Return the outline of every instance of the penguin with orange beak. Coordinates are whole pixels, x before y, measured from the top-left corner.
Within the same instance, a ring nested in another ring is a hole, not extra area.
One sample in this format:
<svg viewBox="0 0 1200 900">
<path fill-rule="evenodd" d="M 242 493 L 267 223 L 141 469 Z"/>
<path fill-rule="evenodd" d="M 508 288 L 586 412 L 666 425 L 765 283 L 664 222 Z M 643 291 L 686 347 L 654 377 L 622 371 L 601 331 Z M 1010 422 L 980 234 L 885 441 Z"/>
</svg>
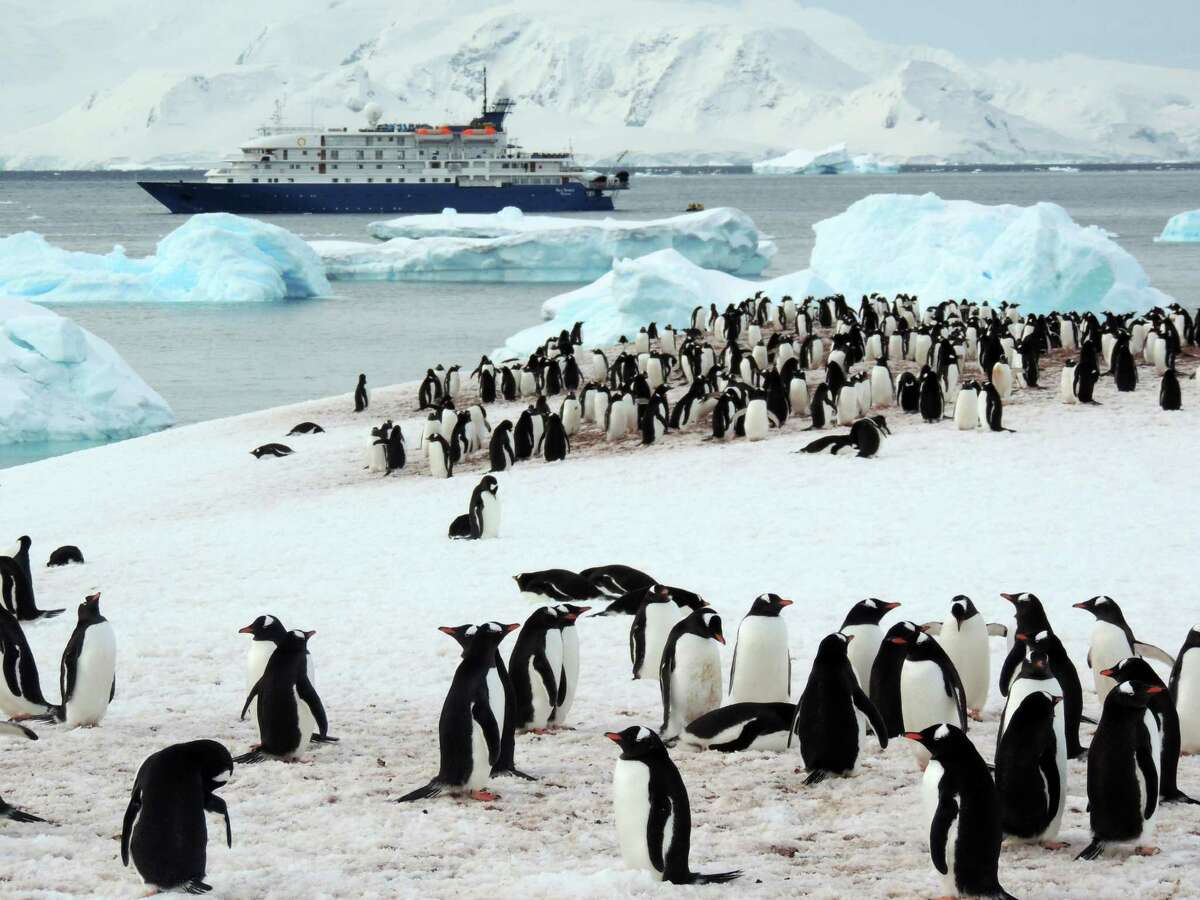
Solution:
<svg viewBox="0 0 1200 900">
<path fill-rule="evenodd" d="M 711 608 L 702 608 L 685 617 L 672 628 L 663 651 L 660 667 L 660 686 L 663 703 L 663 723 L 660 736 L 665 743 L 673 743 L 692 721 L 720 706 L 723 694 L 723 671 L 719 645 L 725 644 L 720 616 Z"/>
<path fill-rule="evenodd" d="M 730 678 L 729 702 L 789 702 L 791 687 L 791 666 L 787 626 L 780 613 L 794 602 L 769 592 L 758 596 L 738 627 Z"/>
</svg>

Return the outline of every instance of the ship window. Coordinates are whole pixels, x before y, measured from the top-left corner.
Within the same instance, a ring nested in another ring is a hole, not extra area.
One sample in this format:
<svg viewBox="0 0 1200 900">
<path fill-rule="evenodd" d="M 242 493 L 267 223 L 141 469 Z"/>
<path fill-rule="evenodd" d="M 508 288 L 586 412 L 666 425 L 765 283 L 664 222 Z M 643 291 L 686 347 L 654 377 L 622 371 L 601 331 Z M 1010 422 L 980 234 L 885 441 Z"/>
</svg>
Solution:
<svg viewBox="0 0 1200 900">
<path fill-rule="evenodd" d="M 345 183 L 349 183 L 353 180 L 352 179 L 348 177 L 344 179 Z"/>
<path fill-rule="evenodd" d="M 234 179 L 232 178 L 228 178 L 227 181 L 229 183 L 233 183 Z"/>
<path fill-rule="evenodd" d="M 452 181 L 453 179 L 451 178 L 446 178 L 443 180 L 447 183 L 453 182 Z"/>
<path fill-rule="evenodd" d="M 371 146 L 373 142 L 373 138 L 370 136 L 365 137 L 365 142 L 367 146 Z"/>
<path fill-rule="evenodd" d="M 373 183 L 373 178 L 367 178 L 367 183 Z"/>
<path fill-rule="evenodd" d="M 338 165 L 334 164 L 333 166 L 332 164 L 332 169 L 338 169 L 339 167 Z"/>
<path fill-rule="evenodd" d="M 377 163 L 376 168 L 377 170 L 381 170 L 383 167 L 382 165 L 378 164 Z"/>
<path fill-rule="evenodd" d="M 338 183 L 339 181 L 340 180 L 336 177 L 332 178 L 332 180 L 333 183 Z"/>
<path fill-rule="evenodd" d="M 330 155 L 330 159 L 338 159 L 340 151 L 332 149 L 329 151 Z"/>
<path fill-rule="evenodd" d="M 386 178 L 385 181 L 387 183 L 392 183 L 392 178 Z"/>
<path fill-rule="evenodd" d="M 303 156 L 307 156 L 308 155 L 308 151 L 307 150 L 303 150 L 302 153 Z"/>
<path fill-rule="evenodd" d="M 422 177 L 417 180 L 421 183 L 424 183 L 426 179 Z"/>
<path fill-rule="evenodd" d="M 405 151 L 402 150 L 398 152 L 398 158 L 402 160 L 406 159 L 406 155 Z"/>
<path fill-rule="evenodd" d="M 364 158 L 364 150 L 356 150 L 355 153 L 356 154 L 355 158 L 360 160 Z"/>
<path fill-rule="evenodd" d="M 259 179 L 257 178 L 253 178 L 251 179 L 252 183 L 258 183 L 259 181 Z"/>
<path fill-rule="evenodd" d="M 288 183 L 295 183 L 295 179 L 289 177 L 288 179 Z"/>
<path fill-rule="evenodd" d="M 425 156 L 425 151 L 423 150 L 419 150 L 418 152 L 419 158 L 423 159 Z"/>
<path fill-rule="evenodd" d="M 365 167 L 361 164 L 358 164 L 357 167 L 360 171 L 361 170 Z"/>
<path fill-rule="evenodd" d="M 382 160 L 384 157 L 382 150 L 376 150 L 374 153 L 374 158 L 377 160 Z"/>
<path fill-rule="evenodd" d="M 399 178 L 398 181 L 400 183 L 406 183 L 406 179 L 402 177 L 403 178 Z"/>
<path fill-rule="evenodd" d="M 435 162 L 431 162 L 430 167 L 434 169 L 440 168 L 441 165 L 440 162 L 434 161 Z"/>
</svg>

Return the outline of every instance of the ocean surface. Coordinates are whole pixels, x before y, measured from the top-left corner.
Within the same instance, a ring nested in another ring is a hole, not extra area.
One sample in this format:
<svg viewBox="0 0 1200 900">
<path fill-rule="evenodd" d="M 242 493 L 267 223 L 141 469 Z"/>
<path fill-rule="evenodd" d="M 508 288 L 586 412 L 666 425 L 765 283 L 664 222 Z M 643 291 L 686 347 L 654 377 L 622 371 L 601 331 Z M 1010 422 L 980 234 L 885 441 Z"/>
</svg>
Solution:
<svg viewBox="0 0 1200 900">
<path fill-rule="evenodd" d="M 181 425 L 353 390 L 359 371 L 375 386 L 416 378 L 437 362 L 470 367 L 512 333 L 540 320 L 541 302 L 574 286 L 567 284 L 450 284 L 407 282 L 338 282 L 330 299 L 269 304 L 65 304 L 59 310 L 112 344 L 144 379 L 169 400 Z M 1000 172 L 807 177 L 717 176 L 635 176 L 632 190 L 617 197 L 617 209 L 616 218 L 657 218 L 682 212 L 689 202 L 743 209 L 780 246 L 767 277 L 806 267 L 813 240 L 811 225 L 870 193 L 937 193 L 944 198 L 1025 205 L 1044 200 L 1062 204 L 1078 222 L 1107 228 L 1144 265 L 1154 285 L 1191 307 L 1200 306 L 1200 245 L 1154 243 L 1170 215 L 1200 206 L 1200 171 Z M 120 243 L 132 257 L 152 253 L 156 242 L 186 219 L 168 213 L 134 183 L 140 177 L 173 177 L 146 173 L 0 173 L 0 236 L 29 229 L 68 249 L 103 253 Z M 379 215 L 263 216 L 303 237 L 369 240 L 365 226 Z M 80 448 L 82 444 L 0 446 L 0 468 Z"/>
</svg>

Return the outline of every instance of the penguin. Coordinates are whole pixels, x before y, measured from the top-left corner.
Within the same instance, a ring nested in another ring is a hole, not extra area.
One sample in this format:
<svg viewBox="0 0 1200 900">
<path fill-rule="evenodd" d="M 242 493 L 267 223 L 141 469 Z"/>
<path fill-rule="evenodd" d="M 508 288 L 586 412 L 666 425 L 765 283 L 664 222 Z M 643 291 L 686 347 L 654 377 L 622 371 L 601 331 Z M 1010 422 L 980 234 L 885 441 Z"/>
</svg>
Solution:
<svg viewBox="0 0 1200 900">
<path fill-rule="evenodd" d="M 256 717 L 260 742 L 248 752 L 233 759 L 240 764 L 257 763 L 269 757 L 290 760 L 301 759 L 311 741 L 321 743 L 337 742 L 337 738 L 328 735 L 328 722 L 322 702 L 309 677 L 307 642 L 316 632 L 292 630 L 277 641 L 263 674 L 248 694 L 239 718 L 243 718 L 256 698 Z"/>
<path fill-rule="evenodd" d="M 22 823 L 39 823 L 47 821 L 38 816 L 15 808 L 0 798 L 0 818 Z M 0 735 L 24 738 L 30 740 L 38 740 L 37 734 L 28 728 L 15 722 L 6 722 L 0 721 Z"/>
<path fill-rule="evenodd" d="M 390 429 L 385 450 L 386 466 L 386 473 L 402 470 L 406 463 L 406 452 L 403 432 L 400 425 L 396 424 Z"/>
<path fill-rule="evenodd" d="M 565 434 L 569 437 L 578 433 L 581 425 L 582 413 L 581 404 L 573 392 L 569 392 L 560 406 L 559 417 L 562 423 Z"/>
<path fill-rule="evenodd" d="M 443 396 L 443 386 L 441 381 L 432 369 L 428 369 L 418 389 L 418 410 L 431 409 L 439 406 Z"/>
<path fill-rule="evenodd" d="M 1015 650 L 1023 654 L 1022 644 L 1027 644 L 1047 658 L 1050 673 L 1058 685 L 1057 693 L 1061 693 L 1068 754 L 1069 758 L 1079 758 L 1087 752 L 1081 744 L 1079 735 L 1083 717 L 1082 689 L 1078 673 L 1065 648 L 1054 632 L 1047 627 L 1032 634 L 1018 634 Z M 1007 658 L 1001 674 L 1001 690 L 1008 693 L 1009 660 Z"/>
<path fill-rule="evenodd" d="M 1147 661 L 1138 657 L 1129 657 L 1103 672 L 1119 684 L 1132 681 L 1147 685 L 1162 687 L 1164 691 L 1153 694 L 1148 701 L 1148 712 L 1156 719 L 1156 726 L 1161 738 L 1159 771 L 1160 777 L 1160 796 L 1162 802 L 1181 802 L 1194 804 L 1198 802 L 1182 792 L 1177 782 L 1181 740 L 1180 718 L 1173 699 L 1162 680 Z"/>
<path fill-rule="evenodd" d="M 744 750 L 759 750 L 782 751 L 788 748 L 792 725 L 795 717 L 795 704 L 788 702 L 745 702 L 729 704 L 708 712 L 689 723 L 680 736 L 680 745 L 693 750 L 714 750 L 720 752 L 736 752 Z"/>
<path fill-rule="evenodd" d="M 559 630 L 562 626 L 558 612 L 552 607 L 545 606 L 537 609 L 530 615 L 522 627 L 510 656 L 508 669 L 513 685 L 516 715 L 515 726 L 518 733 L 528 732 L 543 733 L 547 730 L 556 710 L 559 694 L 559 685 L 563 664 L 562 640 Z"/>
<path fill-rule="evenodd" d="M 1024 652 L 1021 662 L 1010 684 L 1004 707 L 1002 711 L 997 734 L 997 742 L 1002 740 L 1011 714 L 1015 711 L 1028 696 L 1039 691 L 1061 698 L 1063 694 L 1060 682 L 1053 674 L 1048 653 L 1038 645 L 1037 636 L 1020 635 L 1019 644 Z M 1066 729 L 1064 721 L 1064 747 Z M 1059 713 L 1066 712 L 1060 707 Z"/>
<path fill-rule="evenodd" d="M 979 396 L 980 412 L 980 419 L 992 432 L 1010 432 L 1014 430 L 1003 427 L 1003 405 L 1000 393 L 992 382 L 983 386 L 983 393 Z"/>
<path fill-rule="evenodd" d="M 1099 373 L 1094 360 L 1094 351 L 1091 362 L 1085 363 L 1082 355 L 1079 363 L 1074 366 L 1072 391 L 1078 403 L 1085 404 L 1098 405 L 1093 397 L 1095 385 L 1099 377 Z"/>
<path fill-rule="evenodd" d="M 19 537 L 16 546 L 7 556 L 0 556 L 0 592 L 5 606 L 19 621 L 31 621 L 42 618 L 52 618 L 64 613 L 64 609 L 41 610 L 37 607 L 32 578 L 29 552 L 32 542 L 28 535 Z"/>
<path fill-rule="evenodd" d="M 448 536 L 453 539 L 490 539 L 499 537 L 499 531 L 501 515 L 500 502 L 497 495 L 499 482 L 491 474 L 483 476 L 472 492 L 467 513 L 456 518 L 451 524 Z"/>
<path fill-rule="evenodd" d="M 1161 685 L 1149 685 L 1139 682 L 1124 682 L 1109 692 L 1105 698 L 1102 715 L 1089 750 L 1087 764 L 1087 797 L 1092 841 L 1076 859 L 1090 860 L 1099 859 L 1107 843 L 1141 842 L 1134 851 L 1137 855 L 1154 855 L 1160 851 L 1146 842 L 1152 839 L 1154 817 L 1158 809 L 1159 779 L 1158 762 L 1146 721 L 1148 703 L 1154 695 L 1166 691 Z"/>
<path fill-rule="evenodd" d="M 765 392 L 754 390 L 743 412 L 743 426 L 745 435 L 749 441 L 757 441 L 765 439 L 768 435 L 771 415 L 768 409 Z"/>
<path fill-rule="evenodd" d="M 886 729 L 886 735 L 889 739 L 901 735 L 904 731 L 901 689 L 901 674 L 905 661 L 908 645 L 915 641 L 921 630 L 913 623 L 906 620 L 892 625 L 886 633 L 877 653 L 872 667 L 869 684 L 869 697 L 879 713 Z"/>
<path fill-rule="evenodd" d="M 460 393 L 461 381 L 460 370 L 460 366 L 456 365 L 452 365 L 447 369 L 443 378 L 443 395 L 451 400 L 457 400 Z"/>
<path fill-rule="evenodd" d="M 537 451 L 542 454 L 546 462 L 555 462 L 565 459 L 570 449 L 568 436 L 558 415 L 552 413 L 545 419 L 545 427 L 540 439 Z"/>
<path fill-rule="evenodd" d="M 409 802 L 433 798 L 445 793 L 469 795 L 473 799 L 486 802 L 497 799 L 497 795 L 484 790 L 500 755 L 502 721 L 496 720 L 497 699 L 491 697 L 488 678 L 493 676 L 499 646 L 503 638 L 521 626 L 491 622 L 481 626 L 468 626 L 463 637 L 455 639 L 466 644 L 442 708 L 439 723 L 440 764 L 438 774 L 427 784 L 400 797 L 396 802 Z M 443 629 L 443 633 L 451 633 L 457 629 Z"/>
<path fill-rule="evenodd" d="M 713 609 L 705 608 L 693 612 L 674 625 L 663 649 L 660 667 L 660 686 L 663 703 L 663 724 L 659 732 L 665 742 L 675 740 L 690 721 L 720 706 L 723 693 L 721 655 L 717 644 L 725 645 L 720 616 Z"/>
<path fill-rule="evenodd" d="M 656 586 L 648 591 L 631 624 L 629 639 L 633 679 L 660 679 L 660 669 L 664 648 L 674 626 L 680 618 L 679 608 L 665 587 Z"/>
<path fill-rule="evenodd" d="M 43 697 L 36 661 L 17 618 L 6 609 L 0 608 L 0 654 L 3 672 L 0 678 L 0 712 L 11 719 L 20 720 L 31 718 L 49 719 L 54 717 L 55 707 Z"/>
<path fill-rule="evenodd" d="M 794 602 L 770 593 L 758 596 L 738 627 L 730 676 L 729 703 L 754 702 L 789 702 L 791 687 L 791 664 L 786 623 L 779 614 Z"/>
<path fill-rule="evenodd" d="M 454 464 L 450 449 L 445 440 L 440 434 L 431 434 L 426 443 L 426 454 L 431 475 L 436 478 L 451 478 Z"/>
<path fill-rule="evenodd" d="M 366 382 L 366 378 L 365 374 L 360 374 L 354 394 L 355 413 L 366 411 L 369 405 L 369 394 Z"/>
<path fill-rule="evenodd" d="M 55 710 L 59 720 L 70 726 L 92 726 L 100 724 L 115 693 L 116 641 L 112 626 L 99 610 L 100 593 L 87 596 L 79 606 L 77 624 L 63 652 L 60 671 L 61 705 Z"/>
<path fill-rule="evenodd" d="M 247 692 L 251 691 L 261 678 L 278 643 L 286 638 L 288 631 L 277 617 L 270 615 L 259 615 L 253 622 L 239 630 L 239 634 L 249 634 L 252 638 L 247 660 Z M 306 673 L 310 681 L 315 684 L 315 668 L 311 653 L 306 649 Z"/>
<path fill-rule="evenodd" d="M 922 780 L 922 800 L 929 823 L 930 856 L 935 868 L 942 876 L 943 893 L 952 896 L 987 897 L 1014 900 L 998 881 L 998 863 L 1002 840 L 999 796 L 987 765 L 965 733 L 952 724 L 939 723 L 918 731 L 909 731 L 903 736 L 920 748 L 923 755 L 931 758 Z"/>
<path fill-rule="evenodd" d="M 536 602 L 548 600 L 555 602 L 588 601 L 602 598 L 602 593 L 590 583 L 588 579 L 574 572 L 563 569 L 549 569 L 523 573 L 513 576 L 518 588 L 527 599 Z"/>
<path fill-rule="evenodd" d="M 207 827 L 204 814 L 211 812 L 224 816 L 227 846 L 232 847 L 232 831 L 226 802 L 214 793 L 226 784 L 233 771 L 233 762 L 227 748 L 213 740 L 197 740 L 173 745 L 147 756 L 139 768 L 124 816 L 121 837 L 121 857 L 123 865 L 128 866 L 131 857 L 145 883 L 159 891 L 178 889 L 190 894 L 206 893 L 212 888 L 205 882 L 207 859 Z"/>
<path fill-rule="evenodd" d="M 827 416 L 824 408 L 828 406 L 832 409 L 836 409 L 830 396 L 827 384 L 821 383 L 816 386 L 812 392 L 809 410 L 809 416 L 811 420 L 810 430 L 821 430 L 827 425 Z"/>
<path fill-rule="evenodd" d="M 797 371 L 786 381 L 788 396 L 788 400 L 792 415 L 801 416 L 809 414 L 811 409 L 807 382 L 803 372 Z"/>
<path fill-rule="evenodd" d="M 978 408 L 979 404 L 979 387 L 977 382 L 972 381 L 964 385 L 957 396 L 954 408 L 954 419 L 957 430 L 975 430 L 979 424 Z"/>
<path fill-rule="evenodd" d="M 287 436 L 302 434 L 318 434 L 325 433 L 325 430 L 318 424 L 310 421 L 306 421 L 298 424 L 289 431 Z"/>
<path fill-rule="evenodd" d="M 865 418 L 855 421 L 847 435 L 831 435 L 814 440 L 796 452 L 812 454 L 828 450 L 835 456 L 842 448 L 851 447 L 857 450 L 856 458 L 872 458 L 878 451 L 882 444 L 883 432 L 878 423 L 883 417 L 878 416 L 871 418 Z"/>
<path fill-rule="evenodd" d="M 276 458 L 286 457 L 294 452 L 290 447 L 279 443 L 266 443 L 249 452 L 258 459 L 262 459 L 264 456 Z"/>
<path fill-rule="evenodd" d="M 516 461 L 512 440 L 512 421 L 505 419 L 496 426 L 491 435 L 489 446 L 489 460 L 491 467 L 490 471 L 494 473 L 510 469 Z"/>
<path fill-rule="evenodd" d="M 870 372 L 870 388 L 872 407 L 890 407 L 893 403 L 895 389 L 886 354 L 877 359 Z"/>
<path fill-rule="evenodd" d="M 1036 841 L 1045 849 L 1062 849 L 1069 845 L 1055 840 L 1059 832 L 1067 796 L 1067 753 L 1060 696 L 1055 696 L 1043 690 L 1036 690 L 1026 695 L 1007 718 L 1007 727 L 997 742 L 995 761 L 995 778 L 1000 804 L 1002 829 L 1005 834 L 1024 841 Z"/>
<path fill-rule="evenodd" d="M 883 616 L 902 605 L 897 602 L 886 602 L 873 598 L 867 598 L 855 604 L 848 612 L 843 621 L 839 631 L 853 638 L 846 650 L 853 673 L 859 685 L 866 691 L 870 689 L 871 673 L 883 639 L 883 633 L 879 624 Z"/>
<path fill-rule="evenodd" d="M 961 681 L 953 664 L 938 642 L 927 634 L 921 633 L 906 646 L 906 657 L 900 673 L 900 687 L 902 719 L 906 731 L 918 731 L 938 723 L 952 723 L 965 731 L 967 727 L 966 701 Z M 925 746 L 918 741 L 912 748 L 918 763 L 923 769 L 929 760 Z"/>
<path fill-rule="evenodd" d="M 1200 649 L 1200 626 L 1195 626 L 1190 631 L 1177 656 L 1169 678 L 1169 688 L 1176 707 L 1180 725 L 1181 752 L 1187 754 L 1200 753 L 1200 652 L 1192 652 Z"/>
<path fill-rule="evenodd" d="M 1088 665 L 1093 671 L 1095 691 L 1102 705 L 1109 691 L 1115 686 L 1115 681 L 1101 673 L 1127 657 L 1146 656 L 1173 667 L 1175 659 L 1159 648 L 1136 640 L 1118 604 L 1111 597 L 1097 596 L 1073 605 L 1090 613 L 1096 618 L 1089 644 Z"/>
<path fill-rule="evenodd" d="M 958 595 L 952 599 L 950 610 L 951 614 L 937 630 L 937 639 L 953 664 L 961 679 L 965 696 L 967 713 L 974 720 L 981 721 L 990 683 L 990 655 L 988 645 L 989 627 L 968 596 Z"/>
<path fill-rule="evenodd" d="M 1013 381 L 1012 368 L 1007 362 L 998 361 L 991 366 L 989 382 L 995 388 L 1002 400 L 1010 399 L 1012 392 Z"/>
<path fill-rule="evenodd" d="M 552 718 L 553 727 L 563 727 L 572 708 L 578 685 L 580 664 L 579 639 L 576 627 L 578 619 L 591 609 L 591 607 L 571 604 L 560 604 L 555 606 L 555 610 L 563 624 L 560 629 L 562 644 L 562 665 L 558 685 L 558 695 L 556 705 Z"/>
<path fill-rule="evenodd" d="M 390 426 L 387 422 L 381 426 L 371 429 L 372 440 L 367 457 L 367 468 L 372 474 L 387 473 L 387 451 Z"/>
<path fill-rule="evenodd" d="M 1160 383 L 1159 404 L 1161 409 L 1165 411 L 1176 411 L 1182 409 L 1180 385 L 1177 374 L 1174 368 L 1169 368 L 1163 373 Z"/>
<path fill-rule="evenodd" d="M 915 376 L 912 372 L 903 372 L 897 381 L 896 394 L 898 404 L 904 413 L 912 414 L 920 411 L 920 385 Z"/>
<path fill-rule="evenodd" d="M 655 580 L 646 573 L 628 566 L 616 564 L 583 569 L 578 573 L 598 590 L 610 597 L 617 597 L 630 591 L 649 588 L 655 584 Z"/>
<path fill-rule="evenodd" d="M 941 383 L 932 369 L 926 365 L 922 371 L 919 383 L 919 412 L 926 423 L 940 422 L 944 413 L 944 396 Z"/>
<path fill-rule="evenodd" d="M 613 799 L 618 840 L 624 862 L 628 867 L 650 872 L 663 881 L 675 884 L 717 884 L 730 882 L 741 876 L 740 870 L 702 875 L 689 870 L 691 812 L 687 789 L 663 742 L 655 732 L 642 726 L 631 726 L 620 732 L 608 732 L 605 736 L 619 746 L 621 753 L 615 768 L 613 780 Z"/>
<path fill-rule="evenodd" d="M 857 681 L 847 655 L 847 647 L 855 640 L 852 636 L 839 632 L 824 637 L 818 648 L 807 683 L 798 703 L 792 732 L 796 735 L 808 775 L 804 783 L 810 785 L 818 783 L 830 774 L 845 776 L 851 774 L 856 767 L 860 746 L 859 712 L 867 719 L 883 750 L 888 744 L 887 728 L 879 713 Z"/>
<path fill-rule="evenodd" d="M 511 368 L 505 366 L 500 369 L 501 387 L 501 395 L 506 402 L 514 402 L 517 398 L 518 390 L 515 376 Z"/>
</svg>

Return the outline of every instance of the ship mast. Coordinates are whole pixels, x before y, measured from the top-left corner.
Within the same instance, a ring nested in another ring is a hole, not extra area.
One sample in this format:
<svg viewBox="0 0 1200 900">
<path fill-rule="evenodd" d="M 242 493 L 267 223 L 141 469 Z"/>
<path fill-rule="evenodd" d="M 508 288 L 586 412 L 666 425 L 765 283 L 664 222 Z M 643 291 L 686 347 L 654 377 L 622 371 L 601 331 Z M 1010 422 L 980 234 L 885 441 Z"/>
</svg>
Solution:
<svg viewBox="0 0 1200 900">
<path fill-rule="evenodd" d="M 486 116 L 487 110 L 487 67 L 484 65 L 483 72 L 483 99 L 482 114 Z"/>
</svg>

